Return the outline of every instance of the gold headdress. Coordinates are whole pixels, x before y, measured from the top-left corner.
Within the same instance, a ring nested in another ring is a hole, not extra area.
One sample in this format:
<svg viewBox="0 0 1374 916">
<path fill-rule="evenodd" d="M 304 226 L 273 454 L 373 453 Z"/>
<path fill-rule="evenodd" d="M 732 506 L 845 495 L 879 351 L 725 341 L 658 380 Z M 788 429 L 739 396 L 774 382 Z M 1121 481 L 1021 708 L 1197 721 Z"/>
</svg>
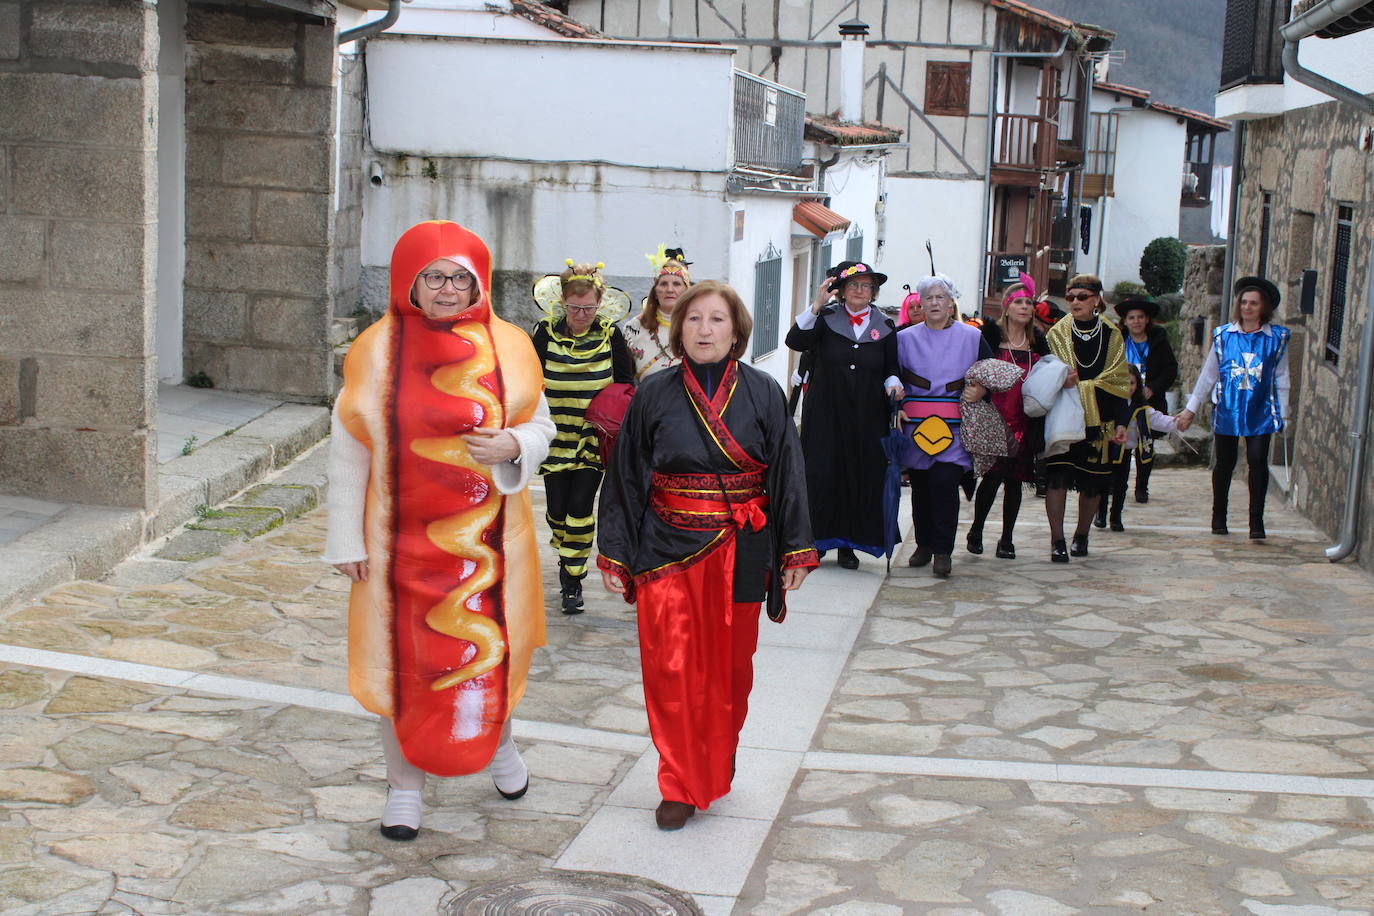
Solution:
<svg viewBox="0 0 1374 916">
<path fill-rule="evenodd" d="M 691 281 L 688 269 L 689 263 L 685 259 L 685 255 L 682 249 L 667 249 L 665 244 L 660 243 L 657 252 L 644 255 L 653 268 L 655 280 L 665 274 L 678 274 L 690 285 Z"/>
</svg>

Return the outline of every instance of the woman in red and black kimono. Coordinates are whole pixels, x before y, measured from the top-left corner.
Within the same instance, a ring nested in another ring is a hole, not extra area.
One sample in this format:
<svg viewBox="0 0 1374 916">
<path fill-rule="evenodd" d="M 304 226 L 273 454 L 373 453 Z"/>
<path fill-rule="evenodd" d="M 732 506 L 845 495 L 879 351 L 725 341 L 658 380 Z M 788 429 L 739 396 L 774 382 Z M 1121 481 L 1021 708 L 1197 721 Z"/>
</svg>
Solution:
<svg viewBox="0 0 1374 916">
<path fill-rule="evenodd" d="M 738 736 L 746 718 L 761 603 L 767 599 L 770 617 L 782 619 L 784 591 L 795 589 L 818 562 L 811 536 L 801 447 L 779 386 L 767 375 L 739 362 L 753 324 L 737 293 L 725 284 L 709 282 L 696 285 L 677 302 L 669 334 L 670 347 L 684 362 L 643 380 L 624 420 L 603 491 L 598 522 L 599 565 L 606 588 L 637 603 L 643 677 L 650 730 L 660 755 L 658 827 L 679 830 L 695 812 L 730 791 Z"/>
</svg>

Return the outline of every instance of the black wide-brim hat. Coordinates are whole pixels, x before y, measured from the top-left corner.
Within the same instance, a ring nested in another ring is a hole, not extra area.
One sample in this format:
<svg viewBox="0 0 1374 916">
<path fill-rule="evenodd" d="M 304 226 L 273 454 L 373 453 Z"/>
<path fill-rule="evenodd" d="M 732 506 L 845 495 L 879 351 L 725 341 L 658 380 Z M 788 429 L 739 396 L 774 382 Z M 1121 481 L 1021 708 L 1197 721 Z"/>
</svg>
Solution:
<svg viewBox="0 0 1374 916">
<path fill-rule="evenodd" d="M 833 268 L 836 281 L 832 290 L 837 293 L 841 291 L 846 283 L 852 279 L 866 278 L 871 279 L 877 287 L 886 283 L 888 279 L 887 275 L 873 270 L 872 266 L 860 261 L 844 261 Z"/>
<path fill-rule="evenodd" d="M 1255 276 L 1248 276 L 1238 279 L 1234 285 L 1233 292 L 1234 296 L 1238 297 L 1247 290 L 1257 290 L 1267 299 L 1271 309 L 1277 309 L 1281 300 L 1281 295 L 1277 286 L 1266 278 Z"/>
<path fill-rule="evenodd" d="M 1128 298 L 1114 307 L 1118 316 L 1124 319 L 1128 312 L 1136 310 L 1144 311 L 1151 320 L 1156 319 L 1160 312 L 1160 305 L 1152 300 L 1141 298 Z"/>
</svg>

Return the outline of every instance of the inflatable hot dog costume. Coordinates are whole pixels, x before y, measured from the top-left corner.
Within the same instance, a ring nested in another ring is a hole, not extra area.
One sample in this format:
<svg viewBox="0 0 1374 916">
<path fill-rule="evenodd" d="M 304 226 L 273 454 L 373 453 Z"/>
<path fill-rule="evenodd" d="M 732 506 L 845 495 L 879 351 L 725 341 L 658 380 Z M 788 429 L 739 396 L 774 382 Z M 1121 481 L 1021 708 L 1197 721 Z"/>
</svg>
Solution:
<svg viewBox="0 0 1374 916">
<path fill-rule="evenodd" d="M 472 773 L 487 767 L 501 739 L 501 729 L 523 694 L 533 650 L 545 642 L 543 600 L 528 490 L 502 493 L 493 477 L 495 470 L 472 459 L 461 436 L 475 427 L 510 428 L 530 421 L 541 401 L 542 373 L 528 335 L 490 312 L 491 256 L 481 238 L 453 222 L 430 221 L 409 229 L 392 252 L 388 313 L 359 336 L 347 355 L 334 423 L 369 451 L 363 532 L 370 575 L 352 586 L 349 609 L 349 677 L 351 694 L 368 710 L 393 720 L 403 754 L 415 766 L 441 777 Z M 478 280 L 475 303 L 452 319 L 429 319 L 411 302 L 411 290 L 418 274 L 440 257 L 457 262 Z"/>
</svg>

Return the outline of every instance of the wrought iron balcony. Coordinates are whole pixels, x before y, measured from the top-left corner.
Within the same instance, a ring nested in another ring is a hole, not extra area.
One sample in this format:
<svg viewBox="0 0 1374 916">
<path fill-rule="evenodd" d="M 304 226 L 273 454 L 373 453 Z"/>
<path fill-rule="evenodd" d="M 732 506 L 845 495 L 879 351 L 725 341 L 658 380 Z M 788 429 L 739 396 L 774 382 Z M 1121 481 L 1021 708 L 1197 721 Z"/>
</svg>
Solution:
<svg viewBox="0 0 1374 916">
<path fill-rule="evenodd" d="M 805 118 L 805 94 L 736 69 L 734 85 L 734 139 L 736 164 L 780 173 L 796 173 L 802 165 Z"/>
<path fill-rule="evenodd" d="M 1271 84 L 1284 82 L 1281 58 L 1283 42 L 1278 30 L 1288 21 L 1290 0 L 1227 0 L 1220 84 L 1221 91 L 1248 84 Z"/>
</svg>

